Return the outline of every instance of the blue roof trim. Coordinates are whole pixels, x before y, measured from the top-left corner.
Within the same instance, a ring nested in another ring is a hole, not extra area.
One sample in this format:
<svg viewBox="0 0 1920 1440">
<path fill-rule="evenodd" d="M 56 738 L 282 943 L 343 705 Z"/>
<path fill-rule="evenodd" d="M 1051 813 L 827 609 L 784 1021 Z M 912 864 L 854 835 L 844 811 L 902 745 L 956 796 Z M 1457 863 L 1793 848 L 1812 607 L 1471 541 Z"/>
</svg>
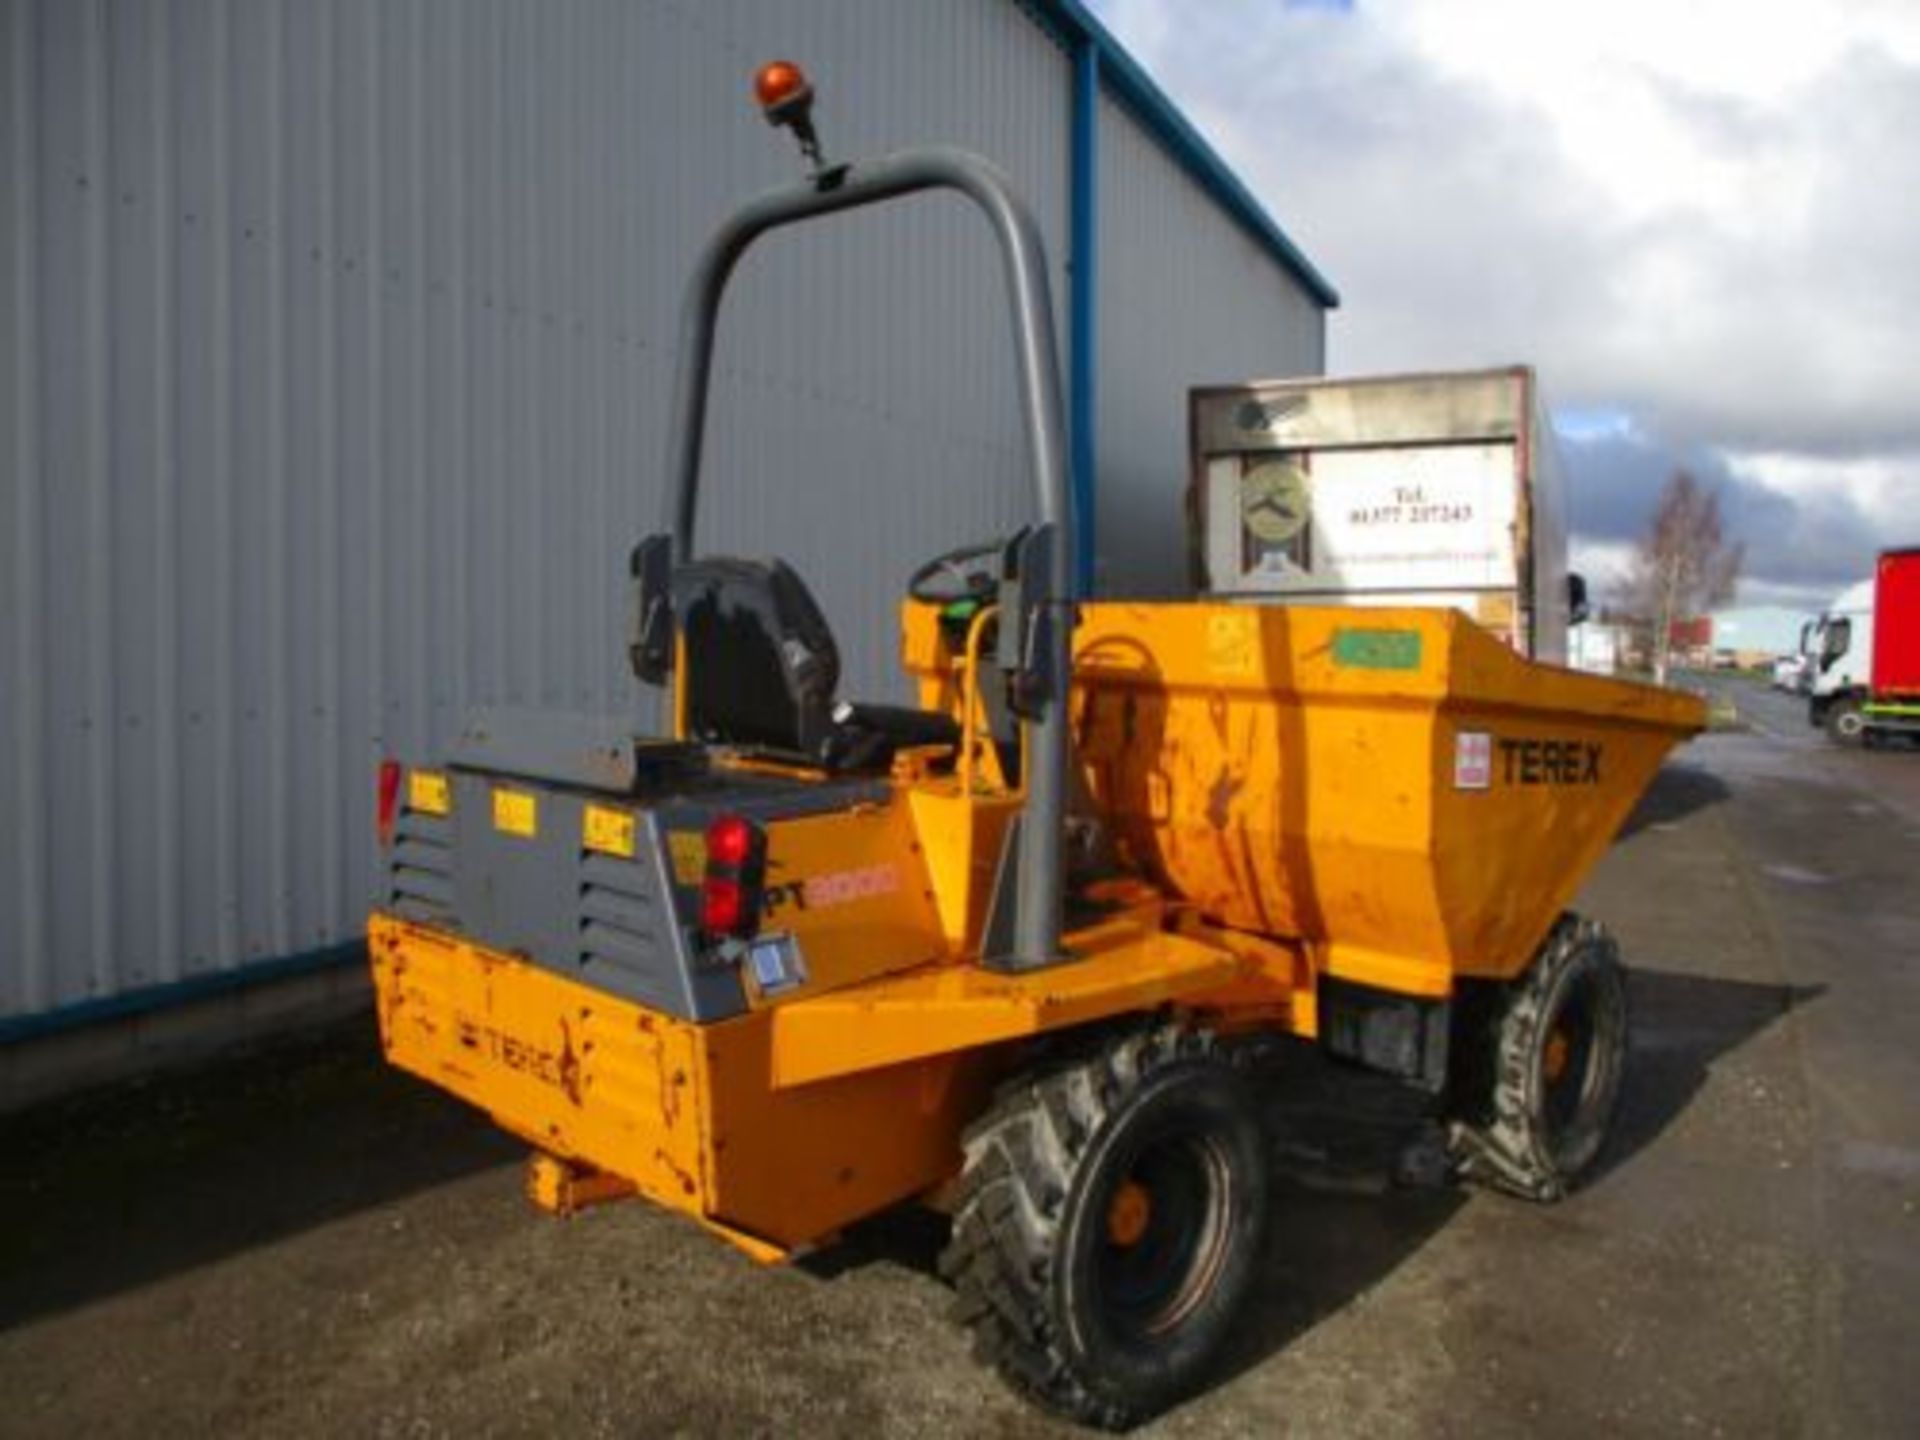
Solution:
<svg viewBox="0 0 1920 1440">
<path fill-rule="evenodd" d="M 1019 5 L 1056 38 L 1085 43 L 1097 50 L 1103 83 L 1165 146 L 1186 171 L 1288 269 L 1326 309 L 1340 306 L 1340 294 L 1275 222 L 1260 202 L 1132 57 L 1079 0 L 1018 0 Z"/>
</svg>

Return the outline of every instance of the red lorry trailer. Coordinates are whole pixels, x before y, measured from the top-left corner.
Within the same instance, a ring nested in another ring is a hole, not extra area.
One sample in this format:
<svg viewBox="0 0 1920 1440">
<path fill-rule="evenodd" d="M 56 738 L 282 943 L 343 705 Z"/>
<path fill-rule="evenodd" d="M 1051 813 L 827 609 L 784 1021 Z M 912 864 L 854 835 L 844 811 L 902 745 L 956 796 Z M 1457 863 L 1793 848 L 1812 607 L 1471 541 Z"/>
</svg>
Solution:
<svg viewBox="0 0 1920 1440">
<path fill-rule="evenodd" d="M 1810 720 L 1844 744 L 1860 744 L 1897 733 L 1920 738 L 1920 546 L 1885 551 L 1880 555 L 1872 582 L 1849 590 L 1820 621 L 1817 667 L 1810 698 Z"/>
<path fill-rule="evenodd" d="M 1893 705 L 1904 699 L 1908 712 L 1920 712 L 1920 547 L 1883 553 L 1876 572 L 1876 619 L 1872 668 L 1874 699 Z"/>
</svg>

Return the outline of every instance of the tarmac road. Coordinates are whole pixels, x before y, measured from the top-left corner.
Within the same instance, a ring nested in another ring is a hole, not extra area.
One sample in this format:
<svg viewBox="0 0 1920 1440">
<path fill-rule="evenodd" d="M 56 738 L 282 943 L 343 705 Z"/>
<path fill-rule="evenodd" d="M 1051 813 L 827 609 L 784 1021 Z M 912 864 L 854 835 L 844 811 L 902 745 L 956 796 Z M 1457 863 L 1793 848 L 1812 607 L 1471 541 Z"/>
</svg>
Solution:
<svg viewBox="0 0 1920 1440">
<path fill-rule="evenodd" d="M 1920 764 L 1914 763 L 1919 746 L 1912 740 L 1890 739 L 1884 748 L 1849 752 L 1808 723 L 1808 702 L 1804 696 L 1788 694 L 1747 678 L 1719 674 L 1695 677 L 1700 686 L 1733 700 L 1741 721 L 1751 732 L 1773 741 L 1839 784 L 1863 789 L 1909 808 L 1920 806 Z"/>
<path fill-rule="evenodd" d="M 1721 680 L 1755 728 L 1703 737 L 1673 763 L 1581 900 L 1617 932 L 1634 967 L 1636 1044 L 1620 1131 L 1594 1184 L 1554 1209 L 1449 1189 L 1346 1193 L 1283 1184 L 1264 1284 L 1221 1382 L 1144 1433 L 1176 1435 L 1912 1434 L 1920 1401 L 1920 890 L 1920 753 L 1841 752 L 1757 688 Z M 378 1066 L 364 1025 L 287 1049 L 10 1121 L 0 1160 L 0 1431 L 10 1434 L 500 1435 L 717 1433 L 1060 1434 L 972 1366 L 927 1263 L 938 1236 L 910 1220 L 877 1227 L 808 1266 L 765 1271 L 689 1226 L 630 1204 L 555 1223 L 523 1204 L 516 1150 L 476 1115 Z"/>
</svg>

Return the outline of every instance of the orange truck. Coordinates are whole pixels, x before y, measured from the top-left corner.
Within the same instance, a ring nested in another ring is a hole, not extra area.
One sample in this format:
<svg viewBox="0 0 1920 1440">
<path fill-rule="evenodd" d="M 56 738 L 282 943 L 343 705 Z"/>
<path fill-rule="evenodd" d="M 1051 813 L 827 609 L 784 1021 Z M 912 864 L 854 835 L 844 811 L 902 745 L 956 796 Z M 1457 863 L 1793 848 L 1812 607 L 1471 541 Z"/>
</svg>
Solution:
<svg viewBox="0 0 1920 1440">
<path fill-rule="evenodd" d="M 634 550 L 631 654 L 637 677 L 663 700 L 651 726 L 502 710 L 474 716 L 448 754 L 385 762 L 379 791 L 386 878 L 368 931 L 382 1040 L 391 1061 L 483 1109 L 531 1146 L 530 1191 L 552 1211 L 633 1194 L 686 1217 L 764 1261 L 777 1261 L 897 1204 L 927 1204 L 952 1217 L 943 1264 L 981 1358 L 1037 1404 L 1084 1422 L 1118 1428 L 1152 1414 L 1203 1384 L 1254 1281 L 1267 1218 L 1268 1147 L 1252 1054 L 1280 1042 L 1403 1078 L 1447 1126 L 1459 1171 L 1542 1201 L 1578 1182 L 1605 1141 L 1627 1052 L 1626 992 L 1615 945 L 1564 907 L 1670 748 L 1704 721 L 1692 698 L 1531 664 L 1454 610 L 1089 602 L 1073 592 L 1071 506 L 1045 263 L 1034 222 L 1000 170 L 971 153 L 925 148 L 846 165 L 821 160 L 805 77 L 783 62 L 760 72 L 762 104 L 801 138 L 810 173 L 729 216 L 702 255 L 685 308 L 664 528 Z M 840 696 L 835 641 L 801 579 L 783 562 L 695 555 L 700 446 L 717 309 L 733 263 L 767 231 L 930 190 L 956 191 L 980 209 L 1001 247 L 1036 494 L 1036 523 L 1004 542 L 961 548 L 921 566 L 900 606 L 902 661 L 919 688 L 915 708 L 865 705 Z"/>
</svg>

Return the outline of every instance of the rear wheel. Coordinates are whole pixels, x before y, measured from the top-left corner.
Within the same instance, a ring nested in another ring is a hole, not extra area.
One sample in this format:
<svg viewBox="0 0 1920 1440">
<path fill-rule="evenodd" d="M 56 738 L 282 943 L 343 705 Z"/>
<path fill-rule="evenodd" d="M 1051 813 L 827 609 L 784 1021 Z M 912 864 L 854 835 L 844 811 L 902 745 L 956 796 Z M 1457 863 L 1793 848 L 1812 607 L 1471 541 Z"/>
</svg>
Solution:
<svg viewBox="0 0 1920 1440">
<path fill-rule="evenodd" d="M 1857 700 L 1846 699 L 1837 702 L 1828 709 L 1825 721 L 1829 736 L 1838 743 L 1851 747 L 1864 745 L 1867 735 L 1866 719 L 1861 706 Z"/>
<path fill-rule="evenodd" d="M 1130 1033 L 1073 1062 L 1011 1083 L 968 1134 L 959 1202 L 942 1268 L 956 1288 L 958 1313 L 973 1331 L 976 1354 L 1019 1390 L 1071 1419 L 1115 1429 L 1135 1423 L 1193 1391 L 1214 1360 L 1254 1277 L 1266 1221 L 1267 1170 L 1262 1133 L 1246 1081 L 1221 1059 L 1209 1037 L 1171 1027 Z"/>
<path fill-rule="evenodd" d="M 1494 993 L 1482 1030 L 1469 1049 L 1465 1102 L 1454 1128 L 1455 1149 L 1464 1174 L 1525 1198 L 1549 1202 L 1563 1197 L 1593 1165 L 1605 1143 L 1619 1099 L 1628 1046 L 1628 1006 L 1624 972 L 1615 943 L 1599 925 L 1569 914 L 1561 919 L 1524 976 Z"/>
</svg>

